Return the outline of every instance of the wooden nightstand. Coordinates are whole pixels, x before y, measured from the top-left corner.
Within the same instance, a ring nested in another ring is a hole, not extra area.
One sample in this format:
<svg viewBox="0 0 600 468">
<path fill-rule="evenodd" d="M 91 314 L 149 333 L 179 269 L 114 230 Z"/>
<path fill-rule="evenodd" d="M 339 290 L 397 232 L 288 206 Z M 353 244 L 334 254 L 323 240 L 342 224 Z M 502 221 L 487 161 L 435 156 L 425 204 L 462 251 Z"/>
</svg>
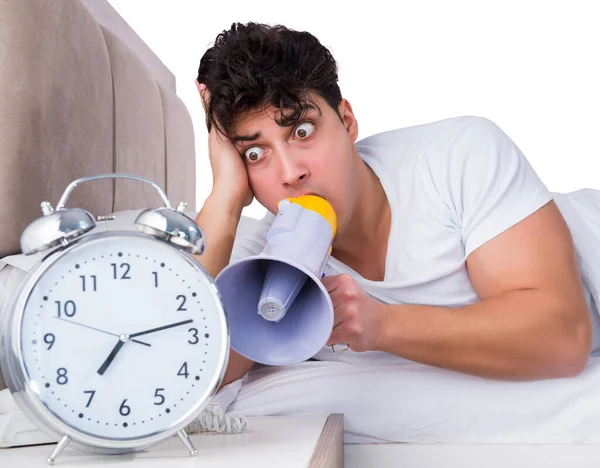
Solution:
<svg viewBox="0 0 600 468">
<path fill-rule="evenodd" d="M 112 464 L 129 467 L 202 468 L 217 468 L 240 466 L 247 468 L 261 467 L 314 468 L 342 468 L 344 464 L 343 425 L 343 415 L 334 414 L 319 416 L 284 416 L 248 417 L 248 428 L 246 432 L 238 434 L 215 434 L 211 433 L 195 434 L 190 436 L 199 453 L 191 458 L 178 438 L 172 438 L 141 453 L 111 456 L 94 455 L 68 448 L 57 458 L 55 467 L 65 466 L 71 468 L 106 467 Z M 7 449 L 0 449 L 0 467 L 28 468 L 47 467 L 46 459 L 52 450 L 52 445 L 33 446 Z"/>
</svg>

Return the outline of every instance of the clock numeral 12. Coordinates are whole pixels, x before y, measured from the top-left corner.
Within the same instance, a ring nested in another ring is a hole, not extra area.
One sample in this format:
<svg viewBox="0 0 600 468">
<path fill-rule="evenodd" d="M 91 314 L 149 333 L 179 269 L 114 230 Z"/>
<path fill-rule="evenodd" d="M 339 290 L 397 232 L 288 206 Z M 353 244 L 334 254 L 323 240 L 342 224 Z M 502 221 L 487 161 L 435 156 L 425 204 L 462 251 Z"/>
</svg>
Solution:
<svg viewBox="0 0 600 468">
<path fill-rule="evenodd" d="M 125 268 L 126 269 L 120 279 L 131 279 L 131 277 L 127 276 L 129 272 L 131 266 L 127 263 L 122 263 L 118 266 L 121 268 Z M 113 267 L 113 279 L 117 279 L 117 265 L 118 264 L 114 263 L 109 264 Z"/>
</svg>

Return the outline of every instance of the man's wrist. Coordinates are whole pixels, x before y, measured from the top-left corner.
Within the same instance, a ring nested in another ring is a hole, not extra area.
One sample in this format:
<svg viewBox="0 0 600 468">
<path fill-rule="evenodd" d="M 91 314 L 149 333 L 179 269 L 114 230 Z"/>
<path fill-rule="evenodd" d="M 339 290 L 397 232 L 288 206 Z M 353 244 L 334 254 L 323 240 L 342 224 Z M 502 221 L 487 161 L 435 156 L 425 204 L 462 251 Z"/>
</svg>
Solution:
<svg viewBox="0 0 600 468">
<path fill-rule="evenodd" d="M 217 206 L 218 206 L 227 213 L 239 219 L 241 215 L 244 205 L 243 201 L 241 198 L 233 196 L 226 192 L 215 190 L 213 190 L 209 195 L 206 201 Z"/>
<path fill-rule="evenodd" d="M 388 352 L 389 347 L 388 342 L 390 338 L 390 334 L 389 332 L 392 328 L 394 326 L 392 322 L 392 316 L 395 311 L 400 305 L 392 305 L 380 302 L 377 303 L 377 313 L 379 317 L 379 328 L 378 339 L 375 346 L 375 351 Z"/>
</svg>

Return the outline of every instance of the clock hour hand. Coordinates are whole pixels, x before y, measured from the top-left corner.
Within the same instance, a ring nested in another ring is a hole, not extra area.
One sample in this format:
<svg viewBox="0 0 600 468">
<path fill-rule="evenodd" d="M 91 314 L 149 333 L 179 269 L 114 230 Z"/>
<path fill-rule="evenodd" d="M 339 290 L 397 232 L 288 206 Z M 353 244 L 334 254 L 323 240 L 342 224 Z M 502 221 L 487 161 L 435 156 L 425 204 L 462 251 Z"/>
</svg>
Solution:
<svg viewBox="0 0 600 468">
<path fill-rule="evenodd" d="M 108 367 L 112 362 L 120 350 L 127 340 L 122 340 L 120 339 L 112 350 L 109 355 L 97 371 L 98 375 L 103 375 L 106 370 Z"/>
</svg>

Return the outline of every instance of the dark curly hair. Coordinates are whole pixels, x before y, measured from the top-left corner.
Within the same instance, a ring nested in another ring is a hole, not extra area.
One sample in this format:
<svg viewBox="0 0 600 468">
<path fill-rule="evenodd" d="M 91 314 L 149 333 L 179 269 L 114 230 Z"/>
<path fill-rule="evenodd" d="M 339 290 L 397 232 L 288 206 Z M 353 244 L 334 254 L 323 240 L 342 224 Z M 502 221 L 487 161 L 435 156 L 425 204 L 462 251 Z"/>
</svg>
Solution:
<svg viewBox="0 0 600 468">
<path fill-rule="evenodd" d="M 281 116 L 275 120 L 281 126 L 292 126 L 304 119 L 309 105 L 318 106 L 310 100 L 309 92 L 317 94 L 327 102 L 339 116 L 338 106 L 342 98 L 338 83 L 338 66 L 330 52 L 313 34 L 293 30 L 281 25 L 273 26 L 250 22 L 246 24 L 233 23 L 230 29 L 219 34 L 211 48 L 206 51 L 200 61 L 197 80 L 201 84 L 205 84 L 210 96 L 207 112 L 207 127 L 209 132 L 213 125 L 223 134 L 231 139 L 236 118 L 248 111 L 263 110 L 270 106 L 280 108 Z"/>
</svg>

